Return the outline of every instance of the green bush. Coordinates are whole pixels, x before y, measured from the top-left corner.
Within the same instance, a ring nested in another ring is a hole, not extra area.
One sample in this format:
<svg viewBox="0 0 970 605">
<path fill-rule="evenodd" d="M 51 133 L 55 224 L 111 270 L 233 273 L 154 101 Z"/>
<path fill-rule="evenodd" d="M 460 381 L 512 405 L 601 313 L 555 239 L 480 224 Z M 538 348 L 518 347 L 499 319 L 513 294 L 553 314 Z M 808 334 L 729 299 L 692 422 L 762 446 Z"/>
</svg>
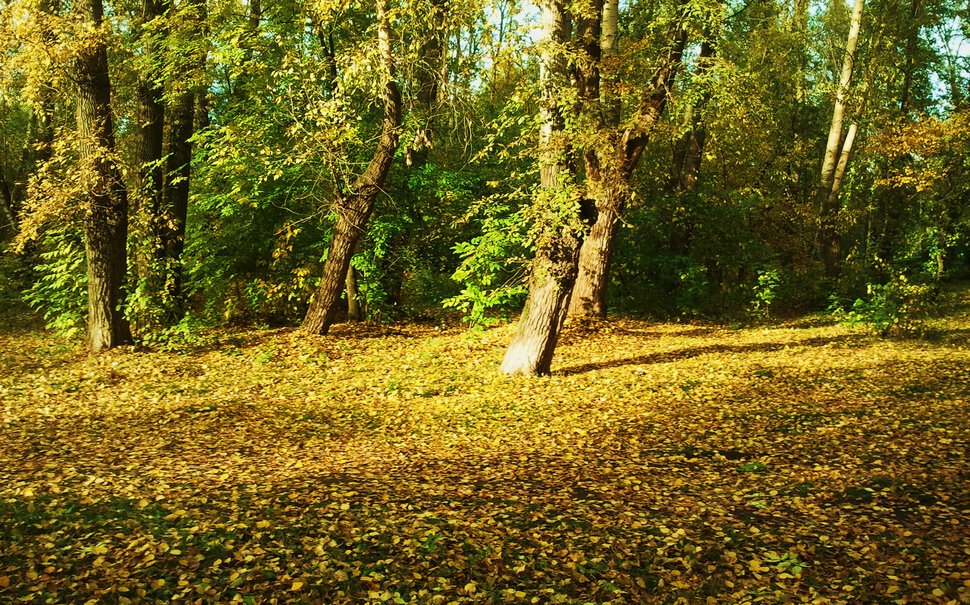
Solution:
<svg viewBox="0 0 970 605">
<path fill-rule="evenodd" d="M 72 338 L 84 331 L 87 312 L 87 279 L 84 244 L 80 231 L 69 227 L 62 227 L 45 232 L 39 243 L 38 263 L 34 268 L 37 280 L 25 291 L 23 298 L 32 308 L 42 313 L 46 326 L 66 338 Z"/>
<path fill-rule="evenodd" d="M 855 327 L 863 326 L 884 337 L 893 336 L 916 335 L 922 332 L 923 322 L 936 302 L 937 287 L 933 284 L 911 282 L 905 275 L 896 275 L 886 284 L 868 284 L 865 298 L 857 298 L 849 307 L 838 301 L 834 301 L 830 309 L 838 319 L 850 326 Z"/>
</svg>

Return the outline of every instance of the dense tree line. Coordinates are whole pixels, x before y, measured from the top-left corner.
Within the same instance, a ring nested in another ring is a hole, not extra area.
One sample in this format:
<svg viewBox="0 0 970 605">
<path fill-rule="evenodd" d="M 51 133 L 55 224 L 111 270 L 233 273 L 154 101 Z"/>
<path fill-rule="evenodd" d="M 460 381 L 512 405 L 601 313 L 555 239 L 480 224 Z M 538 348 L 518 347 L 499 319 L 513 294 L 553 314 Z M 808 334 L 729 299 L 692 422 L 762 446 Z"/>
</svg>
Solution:
<svg viewBox="0 0 970 605">
<path fill-rule="evenodd" d="M 559 331 L 568 317 L 604 317 L 608 310 L 657 316 L 757 316 L 779 309 L 845 308 L 919 296 L 970 271 L 968 70 L 966 5 L 948 0 L 746 0 L 543 0 L 536 6 L 504 0 L 378 0 L 368 3 L 239 0 L 5 0 L 0 5 L 0 185 L 6 272 L 19 278 L 25 299 L 61 331 L 86 330 L 90 350 L 175 337 L 201 324 L 230 321 L 295 324 L 321 335 L 338 319 L 416 317 L 441 306 L 459 309 L 474 326 L 522 308 L 516 334 L 501 367 L 507 374 L 547 374 Z"/>
</svg>

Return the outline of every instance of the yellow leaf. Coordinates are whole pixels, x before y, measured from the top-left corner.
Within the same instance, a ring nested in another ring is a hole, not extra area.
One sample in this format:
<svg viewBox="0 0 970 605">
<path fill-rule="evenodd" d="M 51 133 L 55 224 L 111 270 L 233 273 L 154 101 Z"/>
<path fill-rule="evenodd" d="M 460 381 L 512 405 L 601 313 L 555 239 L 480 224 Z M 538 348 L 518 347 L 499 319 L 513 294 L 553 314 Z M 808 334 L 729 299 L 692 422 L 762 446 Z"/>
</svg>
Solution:
<svg viewBox="0 0 970 605">
<path fill-rule="evenodd" d="M 270 527 L 271 523 L 267 520 L 261 520 L 256 523 L 256 527 L 261 529 Z"/>
<path fill-rule="evenodd" d="M 0 588 L 4 588 L 9 587 L 10 583 L 10 579 L 9 576 L 3 575 L 5 576 L 0 576 Z"/>
<path fill-rule="evenodd" d="M 295 580 L 292 584 L 290 590 L 295 591 L 301 590 L 304 586 L 304 582 L 301 580 Z"/>
</svg>

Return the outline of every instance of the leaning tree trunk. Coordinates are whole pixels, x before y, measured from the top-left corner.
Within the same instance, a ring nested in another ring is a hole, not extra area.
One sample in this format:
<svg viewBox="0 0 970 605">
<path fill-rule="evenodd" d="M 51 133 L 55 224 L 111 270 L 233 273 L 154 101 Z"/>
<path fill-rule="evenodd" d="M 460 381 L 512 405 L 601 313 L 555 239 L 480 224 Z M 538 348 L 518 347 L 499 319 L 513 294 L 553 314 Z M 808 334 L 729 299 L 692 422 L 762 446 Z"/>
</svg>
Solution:
<svg viewBox="0 0 970 605">
<path fill-rule="evenodd" d="M 631 122 L 635 125 L 619 136 L 614 131 L 607 139 L 610 145 L 599 154 L 586 156 L 587 175 L 596 205 L 597 218 L 582 246 L 579 263 L 579 270 L 568 313 L 575 317 L 605 317 L 608 277 L 616 235 L 627 198 L 626 192 L 630 177 L 640 158 L 654 128 L 665 110 L 682 58 L 687 39 L 687 28 L 681 23 L 675 23 L 670 35 L 671 43 L 667 55 L 657 68 L 643 97 L 637 114 Z M 602 38 L 604 60 L 612 60 L 616 55 L 616 23 L 610 24 L 608 19 L 614 19 L 615 10 L 608 1 L 604 6 L 604 25 Z M 602 124 L 605 129 L 616 131 L 618 122 Z M 594 91 L 597 98 L 601 92 L 598 86 Z M 609 111 L 617 121 L 619 116 Z"/>
<path fill-rule="evenodd" d="M 568 302 L 576 277 L 582 230 L 580 226 L 581 216 L 575 216 L 574 224 L 549 229 L 541 238 L 533 263 L 528 296 L 514 336 L 499 370 L 506 375 L 541 375 L 549 373 L 554 350 L 567 313 Z M 564 119 L 560 105 L 569 77 L 562 47 L 565 39 L 565 10 L 561 0 L 544 0 L 541 5 L 542 17 L 541 65 L 540 80 L 542 91 L 540 143 L 540 183 L 539 204 L 555 204 L 568 180 L 567 145 Z"/>
<path fill-rule="evenodd" d="M 84 223 L 88 284 L 88 308 L 87 331 L 88 347 L 94 353 L 129 342 L 131 337 L 128 323 L 121 308 L 127 265 L 126 251 L 127 235 L 127 197 L 120 171 L 113 158 L 115 145 L 110 104 L 110 86 L 106 46 L 100 39 L 87 44 L 80 52 L 76 62 L 77 96 L 76 120 L 81 144 L 80 150 L 82 165 L 89 183 Z M 83 0 L 75 5 L 79 15 L 94 27 L 99 27 L 103 19 L 102 0 Z"/>
<path fill-rule="evenodd" d="M 606 317 L 606 293 L 616 234 L 620 225 L 620 214 L 626 194 L 624 190 L 616 187 L 605 188 L 596 197 L 596 219 L 582 245 L 579 258 L 578 275 L 571 297 L 568 313 L 574 317 Z"/>
<path fill-rule="evenodd" d="M 819 198 L 819 251 L 823 261 L 825 275 L 830 278 L 838 277 L 841 254 L 839 235 L 836 222 L 840 207 L 839 200 L 839 189 L 841 182 L 838 172 L 839 162 L 842 157 L 848 158 L 848 154 L 851 150 L 851 144 L 843 132 L 846 105 L 852 78 L 864 4 L 864 0 L 855 0 L 848 37 L 827 140 L 821 171 Z"/>
<path fill-rule="evenodd" d="M 376 9 L 379 55 L 384 87 L 383 99 L 384 109 L 380 138 L 372 158 L 366 169 L 355 181 L 349 195 L 339 195 L 337 201 L 338 218 L 320 284 L 302 324 L 302 330 L 312 334 L 326 334 L 340 311 L 340 295 L 346 284 L 346 276 L 353 253 L 372 213 L 374 204 L 392 164 L 399 137 L 399 129 L 402 118 L 402 102 L 394 74 L 394 63 L 391 44 L 390 18 L 387 12 L 387 0 L 377 0 Z"/>
</svg>

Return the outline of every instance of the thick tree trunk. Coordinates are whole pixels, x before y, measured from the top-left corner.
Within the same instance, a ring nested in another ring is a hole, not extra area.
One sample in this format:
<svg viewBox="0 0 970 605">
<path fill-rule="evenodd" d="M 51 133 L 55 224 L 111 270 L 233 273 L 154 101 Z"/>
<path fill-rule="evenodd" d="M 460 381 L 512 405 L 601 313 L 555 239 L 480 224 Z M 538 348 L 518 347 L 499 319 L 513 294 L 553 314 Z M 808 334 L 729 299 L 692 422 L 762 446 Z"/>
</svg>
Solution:
<svg viewBox="0 0 970 605">
<path fill-rule="evenodd" d="M 839 211 L 839 188 L 842 180 L 836 180 L 838 164 L 841 157 L 849 158 L 843 151 L 845 139 L 843 129 L 847 97 L 851 84 L 864 4 L 864 0 L 855 0 L 841 73 L 836 95 L 821 171 L 819 196 L 820 217 L 819 246 L 826 277 L 833 278 L 838 276 L 841 257 L 838 229 L 836 225 L 837 215 Z"/>
<path fill-rule="evenodd" d="M 500 371 L 507 375 L 524 375 L 529 376 L 544 375 L 550 372 L 552 360 L 557 341 L 567 315 L 567 306 L 576 276 L 580 239 L 574 236 L 563 236 L 557 246 L 539 250 L 533 265 L 534 272 L 529 288 L 529 295 L 517 326 L 516 332 L 501 364 Z"/>
<path fill-rule="evenodd" d="M 121 308 L 127 265 L 126 251 L 127 229 L 127 197 L 120 171 L 112 158 L 115 146 L 110 103 L 110 86 L 106 47 L 102 40 L 88 44 L 81 52 L 76 62 L 77 94 L 77 125 L 81 142 L 81 158 L 90 179 L 84 228 L 86 244 L 88 287 L 88 348 L 95 352 L 130 342 L 129 326 Z M 79 15 L 96 27 L 102 23 L 103 11 L 101 0 L 83 0 L 75 5 Z"/>
<path fill-rule="evenodd" d="M 569 298 L 575 283 L 582 232 L 575 225 L 558 228 L 541 238 L 533 263 L 528 296 L 514 336 L 499 370 L 506 375 L 541 375 L 549 373 L 556 344 L 566 317 Z M 565 124 L 560 105 L 569 77 L 562 47 L 565 37 L 565 14 L 563 2 L 557 0 L 545 0 L 541 3 L 542 19 L 541 63 L 540 80 L 542 88 L 540 144 L 540 192 L 537 204 L 556 204 L 568 172 Z"/>
<path fill-rule="evenodd" d="M 604 191 L 596 202 L 597 213 L 596 220 L 583 242 L 579 258 L 578 275 L 570 300 L 569 315 L 575 317 L 606 317 L 606 292 L 615 239 L 620 223 L 620 213 L 625 195 L 616 189 Z"/>
<path fill-rule="evenodd" d="M 387 0 L 377 0 L 376 6 L 379 55 L 381 59 L 381 76 L 384 80 L 384 114 L 381 127 L 381 134 L 373 156 L 365 171 L 358 177 L 351 188 L 351 195 L 338 197 L 338 219 L 319 287 L 312 301 L 302 325 L 303 330 L 312 334 L 326 334 L 338 314 L 341 293 L 345 286 L 347 271 L 354 251 L 372 213 L 374 204 L 392 164 L 399 137 L 399 129 L 402 118 L 402 103 L 394 72 L 394 61 L 392 53 L 390 19 L 387 13 Z"/>
</svg>

